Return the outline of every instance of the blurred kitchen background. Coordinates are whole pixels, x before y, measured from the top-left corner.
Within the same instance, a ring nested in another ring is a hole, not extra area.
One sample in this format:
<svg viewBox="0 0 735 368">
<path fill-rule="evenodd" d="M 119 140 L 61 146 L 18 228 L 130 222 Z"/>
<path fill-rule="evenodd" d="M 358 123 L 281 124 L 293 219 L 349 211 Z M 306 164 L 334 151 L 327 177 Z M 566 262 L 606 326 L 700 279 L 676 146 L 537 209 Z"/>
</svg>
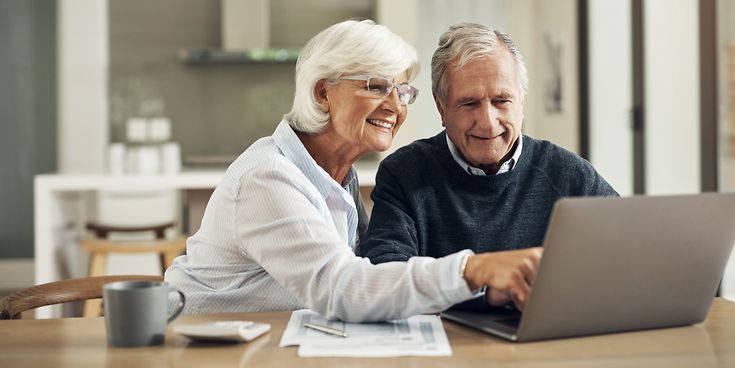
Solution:
<svg viewBox="0 0 735 368">
<path fill-rule="evenodd" d="M 735 98 L 735 22 L 735 0 L 403 0 L 0 0 L 0 289 L 11 289 L 85 273 L 87 257 L 81 252 L 69 252 L 84 235 L 84 223 L 95 217 L 133 218 L 148 210 L 118 210 L 100 203 L 100 192 L 126 190 L 176 190 L 172 200 L 178 231 L 191 234 L 218 176 L 230 162 L 256 139 L 270 134 L 293 99 L 294 67 L 299 48 L 317 32 L 334 23 L 350 18 L 371 18 L 395 31 L 417 47 L 423 69 L 414 83 L 421 92 L 391 150 L 442 130 L 430 91 L 430 59 L 440 34 L 451 24 L 467 21 L 485 24 L 511 34 L 525 57 L 529 71 L 530 90 L 526 105 L 525 134 L 555 142 L 589 159 L 622 195 L 689 193 L 730 190 L 735 183 L 732 105 Z M 365 193 L 369 193 L 377 164 L 387 153 L 366 157 L 359 165 Z M 735 294 L 735 275 L 723 288 Z"/>
</svg>

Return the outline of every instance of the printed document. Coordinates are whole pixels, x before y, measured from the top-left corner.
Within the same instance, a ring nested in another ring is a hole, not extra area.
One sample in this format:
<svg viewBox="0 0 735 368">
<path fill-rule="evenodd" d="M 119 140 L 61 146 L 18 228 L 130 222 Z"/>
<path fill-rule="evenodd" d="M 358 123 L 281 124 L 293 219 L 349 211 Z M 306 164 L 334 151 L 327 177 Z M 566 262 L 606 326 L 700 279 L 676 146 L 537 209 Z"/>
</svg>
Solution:
<svg viewBox="0 0 735 368">
<path fill-rule="evenodd" d="M 398 320 L 376 323 L 348 323 L 336 320 L 329 320 L 310 310 L 298 310 L 293 312 L 280 342 L 280 347 L 299 345 L 298 355 L 302 357 L 385 357 L 408 356 L 451 356 L 452 352 L 439 315 L 417 315 L 404 320 Z M 303 323 L 311 323 L 346 332 L 348 337 L 337 336 L 305 327 Z"/>
</svg>

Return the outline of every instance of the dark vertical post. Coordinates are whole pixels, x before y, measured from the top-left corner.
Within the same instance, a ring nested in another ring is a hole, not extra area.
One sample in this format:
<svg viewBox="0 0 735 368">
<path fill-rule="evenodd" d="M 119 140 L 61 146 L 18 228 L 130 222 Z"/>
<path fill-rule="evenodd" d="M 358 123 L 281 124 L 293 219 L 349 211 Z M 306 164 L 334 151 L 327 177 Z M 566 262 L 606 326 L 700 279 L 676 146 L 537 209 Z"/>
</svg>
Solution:
<svg viewBox="0 0 735 368">
<path fill-rule="evenodd" d="M 644 27 L 643 0 L 632 0 L 632 63 L 633 73 L 632 77 L 633 93 L 633 109 L 632 113 L 633 137 L 633 146 L 634 194 L 645 194 L 645 119 L 644 108 L 645 104 L 644 61 Z"/>
<path fill-rule="evenodd" d="M 589 51 L 588 38 L 589 32 L 588 21 L 587 0 L 578 0 L 577 15 L 578 50 L 579 78 L 579 151 L 580 156 L 588 160 L 590 159 L 590 120 L 589 97 L 589 60 L 588 49 Z"/>
<path fill-rule="evenodd" d="M 717 75 L 718 71 L 717 48 L 717 31 L 716 0 L 699 0 L 699 26 L 700 62 L 700 115 L 701 183 L 702 192 L 717 191 L 719 186 L 718 163 L 718 123 L 717 119 L 718 105 L 718 90 Z"/>
<path fill-rule="evenodd" d="M 700 62 L 700 126 L 701 192 L 717 191 L 719 186 L 718 163 L 718 123 L 717 119 L 718 113 L 718 92 L 717 73 L 718 69 L 717 48 L 717 18 L 716 14 L 717 0 L 699 0 L 699 26 Z M 720 296 L 721 289 L 719 287 L 715 296 Z"/>
</svg>

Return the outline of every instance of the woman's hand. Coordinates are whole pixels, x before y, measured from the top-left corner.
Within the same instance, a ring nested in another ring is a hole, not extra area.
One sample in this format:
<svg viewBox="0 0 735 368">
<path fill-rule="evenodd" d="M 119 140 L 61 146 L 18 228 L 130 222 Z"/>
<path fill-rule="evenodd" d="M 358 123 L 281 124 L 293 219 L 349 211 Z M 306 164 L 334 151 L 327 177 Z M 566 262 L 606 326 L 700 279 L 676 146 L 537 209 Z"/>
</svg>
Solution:
<svg viewBox="0 0 735 368">
<path fill-rule="evenodd" d="M 469 257 L 465 268 L 464 277 L 472 291 L 487 286 L 486 300 L 491 305 L 498 306 L 513 302 L 519 310 L 523 310 L 532 286 L 543 252 L 543 248 L 538 247 L 528 249 L 477 254 Z"/>
</svg>

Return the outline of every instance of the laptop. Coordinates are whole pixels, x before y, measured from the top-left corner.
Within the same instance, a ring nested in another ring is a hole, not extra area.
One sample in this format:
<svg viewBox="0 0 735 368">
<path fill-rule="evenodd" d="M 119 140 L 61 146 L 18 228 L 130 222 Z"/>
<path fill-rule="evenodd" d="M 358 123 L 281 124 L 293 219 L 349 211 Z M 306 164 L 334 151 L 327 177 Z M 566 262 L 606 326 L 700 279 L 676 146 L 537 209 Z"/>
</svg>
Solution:
<svg viewBox="0 0 735 368">
<path fill-rule="evenodd" d="M 615 198 L 563 198 L 555 204 L 543 244 L 544 253 L 524 311 L 489 313 L 450 310 L 442 313 L 441 317 L 514 341 L 530 341 L 687 325 L 702 322 L 707 316 L 735 240 L 735 193 L 709 193 L 692 195 Z"/>
</svg>

